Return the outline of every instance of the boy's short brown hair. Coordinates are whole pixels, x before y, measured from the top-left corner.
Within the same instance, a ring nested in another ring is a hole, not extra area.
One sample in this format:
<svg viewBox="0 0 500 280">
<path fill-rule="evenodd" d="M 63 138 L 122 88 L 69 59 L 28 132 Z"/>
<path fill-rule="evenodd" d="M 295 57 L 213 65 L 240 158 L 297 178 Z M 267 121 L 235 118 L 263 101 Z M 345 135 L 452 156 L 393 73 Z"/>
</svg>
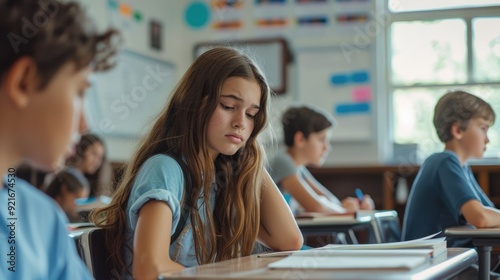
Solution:
<svg viewBox="0 0 500 280">
<path fill-rule="evenodd" d="M 308 138 L 311 133 L 315 133 L 334 126 L 335 122 L 332 116 L 320 109 L 309 106 L 304 106 L 300 107 L 292 107 L 285 111 L 282 118 L 282 122 L 284 133 L 284 138 L 286 146 L 291 147 L 294 145 L 294 137 L 297 132 L 302 132 L 305 138 Z"/>
<path fill-rule="evenodd" d="M 453 124 L 458 123 L 461 129 L 466 130 L 468 126 L 469 120 L 480 117 L 492 123 L 495 121 L 495 114 L 490 104 L 478 97 L 469 93 L 462 91 L 451 91 L 442 96 L 435 107 L 434 114 L 434 118 L 433 122 L 439 138 L 443 143 L 453 139 L 453 136 L 451 132 L 451 128 Z"/>
<path fill-rule="evenodd" d="M 4 36 L 0 42 L 0 82 L 4 79 L 7 71 L 20 57 L 31 57 L 35 61 L 40 82 L 39 87 L 43 89 L 59 69 L 67 62 L 74 62 L 77 71 L 87 66 L 91 63 L 95 71 L 104 70 L 111 66 L 108 60 L 117 51 L 113 44 L 119 42 L 113 39 L 118 32 L 111 30 L 98 35 L 83 11 L 77 3 L 62 3 L 56 0 L 0 0 L 0 34 Z"/>
</svg>

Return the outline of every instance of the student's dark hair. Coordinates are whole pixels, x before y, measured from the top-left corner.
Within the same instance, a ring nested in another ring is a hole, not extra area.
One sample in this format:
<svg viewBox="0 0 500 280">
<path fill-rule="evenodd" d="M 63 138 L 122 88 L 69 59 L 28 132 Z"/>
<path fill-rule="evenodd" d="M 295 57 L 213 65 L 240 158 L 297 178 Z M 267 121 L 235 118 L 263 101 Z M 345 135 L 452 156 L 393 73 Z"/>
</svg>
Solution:
<svg viewBox="0 0 500 280">
<path fill-rule="evenodd" d="M 79 141 L 75 147 L 75 153 L 67 159 L 66 164 L 73 167 L 78 167 L 84 159 L 86 151 L 92 146 L 97 143 L 101 144 L 105 149 L 104 141 L 99 135 L 91 133 L 86 133 L 81 136 Z M 106 161 L 106 153 L 104 153 L 101 166 L 97 169 L 95 173 L 91 174 L 84 174 L 90 184 L 90 191 L 89 196 L 95 196 L 101 193 L 103 185 L 101 176 L 103 167 Z"/>
<path fill-rule="evenodd" d="M 96 32 L 90 21 L 77 3 L 64 3 L 54 0 L 0 0 L 0 34 L 4 37 L 0 41 L 0 82 L 4 79 L 7 71 L 17 60 L 23 57 L 31 57 L 36 64 L 39 80 L 39 87 L 43 89 L 60 68 L 67 62 L 74 62 L 75 70 L 79 70 L 91 64 L 95 71 L 104 70 L 112 66 L 109 60 L 115 54 L 116 49 L 113 45 L 119 42 L 116 32 L 112 30 L 100 34 Z"/>
<path fill-rule="evenodd" d="M 334 126 L 335 122 L 332 116 L 318 108 L 308 105 L 309 106 L 293 107 L 289 108 L 283 113 L 282 122 L 284 134 L 284 138 L 286 146 L 291 147 L 294 145 L 294 137 L 297 132 L 302 132 L 305 138 L 307 139 L 311 133 L 316 133 Z"/>
<path fill-rule="evenodd" d="M 57 173 L 52 181 L 48 186 L 46 190 L 46 194 L 53 198 L 55 198 L 62 193 L 62 186 L 65 185 L 68 191 L 72 193 L 76 193 L 78 191 L 82 189 L 89 189 L 89 184 L 86 178 L 77 170 L 73 168 L 66 168 L 61 171 Z"/>
<path fill-rule="evenodd" d="M 260 194 L 263 183 L 264 157 L 263 148 L 256 136 L 267 126 L 269 88 L 264 76 L 252 60 L 233 48 L 218 47 L 205 52 L 194 61 L 175 88 L 167 106 L 157 119 L 151 130 L 128 165 L 123 179 L 113 196 L 111 204 L 92 213 L 92 221 L 97 225 L 106 229 L 106 238 L 115 261 L 114 266 L 119 272 L 126 270 L 127 266 L 122 257 L 125 242 L 124 238 L 127 226 L 126 208 L 134 181 L 141 167 L 147 159 L 157 154 L 167 153 L 180 154 L 185 161 L 192 184 L 192 193 L 186 194 L 194 198 L 203 197 L 204 212 L 208 222 L 202 223 L 197 203 L 198 199 L 191 199 L 189 216 L 193 229 L 194 245 L 197 259 L 200 264 L 243 256 L 251 253 L 260 225 Z M 246 144 L 233 155 L 220 155 L 214 160 L 210 157 L 207 137 L 208 123 L 213 113 L 220 104 L 221 89 L 225 81 L 231 77 L 240 77 L 257 83 L 260 87 L 260 109 L 254 119 L 254 128 Z M 212 192 L 213 182 L 217 185 L 216 202 L 213 213 L 210 209 L 210 195 L 200 195 Z"/>
<path fill-rule="evenodd" d="M 471 119 L 480 117 L 493 123 L 495 120 L 495 113 L 491 106 L 485 101 L 477 96 L 464 91 L 451 91 L 442 96 L 438 101 L 434 111 L 434 117 L 433 122 L 439 138 L 443 143 L 453 139 L 453 136 L 451 130 L 453 124 L 458 123 L 461 129 L 466 130 Z"/>
</svg>

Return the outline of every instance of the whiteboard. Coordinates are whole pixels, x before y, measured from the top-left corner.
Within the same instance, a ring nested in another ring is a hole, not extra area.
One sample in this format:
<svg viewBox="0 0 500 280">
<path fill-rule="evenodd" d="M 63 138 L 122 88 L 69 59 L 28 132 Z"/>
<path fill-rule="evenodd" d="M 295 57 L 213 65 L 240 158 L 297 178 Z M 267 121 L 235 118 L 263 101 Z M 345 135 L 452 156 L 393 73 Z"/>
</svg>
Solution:
<svg viewBox="0 0 500 280">
<path fill-rule="evenodd" d="M 156 117 L 165 106 L 175 83 L 174 66 L 166 62 L 129 51 L 121 51 L 117 58 L 117 65 L 109 71 L 91 75 L 91 87 L 88 93 L 87 108 L 87 114 L 91 128 L 105 135 L 112 135 L 137 138 L 142 136 L 149 131 Z"/>
<path fill-rule="evenodd" d="M 297 63 L 298 89 L 301 102 L 319 107 L 332 114 L 337 122 L 333 132 L 332 141 L 368 141 L 374 139 L 374 133 L 372 121 L 375 120 L 373 94 L 373 74 L 370 68 L 370 54 L 368 50 L 357 49 L 356 54 L 343 52 L 342 48 L 321 48 L 319 49 L 306 49 L 297 51 Z M 337 76 L 351 77 L 360 72 L 367 73 L 369 80 L 361 82 L 346 81 L 342 84 L 332 84 L 332 77 Z M 339 110 L 339 108 L 355 108 L 350 111 Z"/>
</svg>

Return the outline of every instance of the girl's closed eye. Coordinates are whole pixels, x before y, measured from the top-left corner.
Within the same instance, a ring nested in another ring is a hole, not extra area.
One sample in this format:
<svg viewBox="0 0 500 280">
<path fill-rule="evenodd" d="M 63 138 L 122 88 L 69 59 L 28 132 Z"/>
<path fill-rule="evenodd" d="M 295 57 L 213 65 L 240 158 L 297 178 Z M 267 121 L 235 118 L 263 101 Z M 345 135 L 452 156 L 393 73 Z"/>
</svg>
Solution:
<svg viewBox="0 0 500 280">
<path fill-rule="evenodd" d="M 255 119 L 256 114 L 254 115 L 248 113 L 246 114 L 249 119 Z"/>
<path fill-rule="evenodd" d="M 233 107 L 224 105 L 223 103 L 220 103 L 221 107 L 226 110 L 231 110 L 235 108 Z"/>
</svg>

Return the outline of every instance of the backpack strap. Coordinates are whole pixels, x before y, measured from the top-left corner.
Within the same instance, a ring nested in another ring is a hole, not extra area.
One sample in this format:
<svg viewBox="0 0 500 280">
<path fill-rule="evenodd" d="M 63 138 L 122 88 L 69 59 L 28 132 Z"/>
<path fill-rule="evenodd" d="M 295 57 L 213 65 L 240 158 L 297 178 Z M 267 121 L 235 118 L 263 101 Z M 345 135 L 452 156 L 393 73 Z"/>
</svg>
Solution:
<svg viewBox="0 0 500 280">
<path fill-rule="evenodd" d="M 179 221 L 175 230 L 175 231 L 171 237 L 170 245 L 172 245 L 177 239 L 184 228 L 186 223 L 189 216 L 189 212 L 192 199 L 189 194 L 191 194 L 192 186 L 191 178 L 188 171 L 187 166 L 183 159 L 179 158 L 173 154 L 166 154 L 175 159 L 180 166 L 183 174 L 185 183 L 183 195 L 183 199 L 181 201 L 181 211 Z"/>
</svg>

